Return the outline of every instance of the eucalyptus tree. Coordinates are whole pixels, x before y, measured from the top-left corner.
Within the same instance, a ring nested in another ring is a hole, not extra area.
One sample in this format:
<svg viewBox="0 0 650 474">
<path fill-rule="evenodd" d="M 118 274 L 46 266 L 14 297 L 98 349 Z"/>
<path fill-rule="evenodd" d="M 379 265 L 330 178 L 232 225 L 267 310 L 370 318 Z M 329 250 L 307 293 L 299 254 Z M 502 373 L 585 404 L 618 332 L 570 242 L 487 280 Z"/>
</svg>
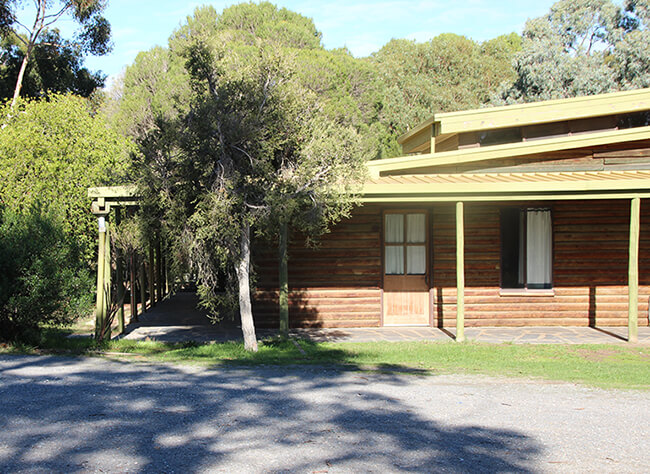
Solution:
<svg viewBox="0 0 650 474">
<path fill-rule="evenodd" d="M 650 86 L 650 36 L 647 0 L 627 0 L 622 7 L 610 0 L 561 0 L 554 4 L 547 15 L 528 21 L 523 32 L 522 51 L 516 55 L 514 62 L 516 77 L 513 83 L 503 88 L 495 98 L 494 103 L 524 102 L 596 94 L 616 90 Z"/>
<path fill-rule="evenodd" d="M 24 72 L 21 93 L 22 97 L 40 98 L 52 93 L 71 93 L 85 97 L 89 97 L 98 89 L 104 86 L 105 76 L 100 72 L 92 72 L 83 66 L 83 57 L 74 43 L 62 38 L 57 30 L 48 30 L 33 48 L 32 56 Z M 17 78 L 25 57 L 26 47 L 13 35 L 6 35 L 0 43 L 0 98 L 10 98 L 14 95 Z"/>
<path fill-rule="evenodd" d="M 18 19 L 17 11 L 23 2 L 19 0 L 3 0 L 0 4 L 0 29 L 3 35 L 12 35 L 18 42 L 22 43 L 25 49 L 24 56 L 17 76 L 12 103 L 13 107 L 19 97 L 26 68 L 32 56 L 34 48 L 45 34 L 58 22 L 67 17 L 71 18 L 80 27 L 76 33 L 74 41 L 80 52 L 102 55 L 107 53 L 110 49 L 110 24 L 102 15 L 107 0 L 34 0 L 34 13 L 31 22 L 25 24 Z"/>
</svg>

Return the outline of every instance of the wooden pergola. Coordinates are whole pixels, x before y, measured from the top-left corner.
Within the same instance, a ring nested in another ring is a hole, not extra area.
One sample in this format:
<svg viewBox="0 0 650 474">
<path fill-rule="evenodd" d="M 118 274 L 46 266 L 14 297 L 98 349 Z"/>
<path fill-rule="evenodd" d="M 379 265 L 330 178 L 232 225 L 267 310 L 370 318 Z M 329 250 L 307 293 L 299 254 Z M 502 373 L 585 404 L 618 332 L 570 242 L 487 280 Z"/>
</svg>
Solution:
<svg viewBox="0 0 650 474">
<path fill-rule="evenodd" d="M 127 209 L 140 206 L 140 199 L 135 186 L 92 187 L 88 191 L 88 197 L 93 199 L 91 211 L 98 219 L 98 249 L 95 324 L 95 338 L 110 337 L 110 327 L 104 335 L 100 333 L 112 311 L 116 311 L 119 332 L 123 333 L 125 325 L 124 305 L 123 301 L 127 282 L 129 287 L 130 299 L 130 320 L 138 320 L 138 302 L 142 312 L 152 307 L 169 293 L 168 273 L 160 239 L 156 237 L 150 243 L 148 251 L 148 261 L 135 262 L 135 256 L 131 256 L 129 275 L 124 275 L 124 256 L 118 255 L 113 266 L 111 255 L 110 231 L 112 225 L 119 225 L 120 221 Z M 117 308 L 112 307 L 112 284 L 117 285 Z M 136 292 L 138 286 L 140 291 Z"/>
</svg>

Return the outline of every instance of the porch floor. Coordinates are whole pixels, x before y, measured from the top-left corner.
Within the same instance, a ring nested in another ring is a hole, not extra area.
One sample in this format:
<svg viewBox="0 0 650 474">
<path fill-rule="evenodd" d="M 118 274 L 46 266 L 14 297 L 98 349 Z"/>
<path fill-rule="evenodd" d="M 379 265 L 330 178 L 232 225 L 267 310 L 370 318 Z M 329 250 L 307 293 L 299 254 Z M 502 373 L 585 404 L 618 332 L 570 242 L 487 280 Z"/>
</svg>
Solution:
<svg viewBox="0 0 650 474">
<path fill-rule="evenodd" d="M 148 339 L 166 342 L 194 341 L 199 342 L 218 342 L 238 340 L 242 339 L 241 329 L 233 322 L 225 321 L 213 325 L 203 311 L 196 307 L 197 299 L 195 293 L 179 293 L 161 302 L 140 317 L 138 321 L 128 325 L 122 338 L 136 340 Z M 627 327 L 482 327 L 465 329 L 466 338 L 471 341 L 490 343 L 571 344 L 623 344 L 627 342 Z M 289 332 L 294 336 L 319 341 L 342 342 L 362 342 L 383 341 L 392 342 L 425 340 L 434 341 L 449 341 L 454 339 L 455 328 L 405 327 L 378 327 L 380 328 L 293 329 Z M 638 329 L 638 339 L 640 344 L 650 344 L 650 327 L 643 326 Z M 257 329 L 258 339 L 274 336 L 278 330 L 266 329 Z"/>
</svg>

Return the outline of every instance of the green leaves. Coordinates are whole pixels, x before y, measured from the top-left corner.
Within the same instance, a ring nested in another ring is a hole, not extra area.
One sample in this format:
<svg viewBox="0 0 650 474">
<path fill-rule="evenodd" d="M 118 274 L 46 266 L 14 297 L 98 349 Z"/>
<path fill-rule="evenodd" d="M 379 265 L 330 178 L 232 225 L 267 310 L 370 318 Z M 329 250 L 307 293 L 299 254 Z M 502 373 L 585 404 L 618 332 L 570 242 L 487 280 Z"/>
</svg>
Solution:
<svg viewBox="0 0 650 474">
<path fill-rule="evenodd" d="M 517 102 L 526 102 L 595 94 L 624 89 L 646 87 L 650 84 L 650 51 L 646 1 L 628 1 L 623 9 L 610 0 L 561 0 L 553 5 L 548 15 L 527 22 L 523 35 L 523 49 L 515 58 L 514 64 L 517 76 L 513 84 L 503 87 L 494 102 L 498 104 Z"/>
<path fill-rule="evenodd" d="M 88 211 L 87 187 L 112 184 L 124 179 L 125 161 L 130 145 L 124 138 L 109 129 L 102 115 L 92 112 L 87 100 L 73 96 L 54 95 L 47 101 L 29 101 L 19 104 L 12 112 L 7 105 L 0 112 L 4 125 L 0 130 L 0 192 L 2 204 L 13 209 L 27 209 L 37 201 L 41 201 L 59 210 L 65 218 L 63 225 L 65 232 L 79 242 L 87 260 L 91 260 L 94 251 L 96 235 L 92 216 Z"/>
<path fill-rule="evenodd" d="M 0 338 L 7 340 L 35 341 L 44 324 L 57 325 L 68 323 L 89 310 L 92 298 L 92 277 L 79 254 L 79 244 L 65 232 L 61 215 L 38 201 L 26 209 L 19 211 L 12 211 L 6 208 L 0 208 Z"/>
</svg>

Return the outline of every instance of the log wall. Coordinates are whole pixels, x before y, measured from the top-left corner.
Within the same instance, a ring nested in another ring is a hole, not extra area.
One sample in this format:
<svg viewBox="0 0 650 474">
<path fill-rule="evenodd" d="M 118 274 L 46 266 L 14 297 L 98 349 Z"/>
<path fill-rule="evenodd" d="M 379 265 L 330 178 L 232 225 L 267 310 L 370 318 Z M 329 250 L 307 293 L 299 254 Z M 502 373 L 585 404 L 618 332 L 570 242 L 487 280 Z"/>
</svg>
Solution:
<svg viewBox="0 0 650 474">
<path fill-rule="evenodd" d="M 306 248 L 303 239 L 294 234 L 289 247 L 289 308 L 290 327 L 375 327 L 381 325 L 381 285 L 382 281 L 381 244 L 382 213 L 379 207 L 365 206 L 355 210 L 351 218 L 339 223 L 332 232 L 322 237 L 317 248 Z M 255 259 L 258 269 L 258 291 L 255 296 L 254 312 L 257 325 L 276 328 L 278 324 L 277 277 L 277 246 L 267 245 L 257 249 Z"/>
<path fill-rule="evenodd" d="M 630 200 L 613 200 L 608 201 L 568 201 L 544 203 L 552 208 L 553 224 L 553 296 L 503 296 L 500 287 L 500 241 L 499 208 L 505 204 L 466 204 L 465 262 L 466 272 L 465 313 L 466 326 L 588 326 L 627 326 L 627 270 Z M 440 327 L 455 326 L 456 293 L 455 282 L 455 218 L 453 205 L 436 205 L 433 212 L 434 259 L 432 296 L 434 311 L 434 324 Z M 639 325 L 648 325 L 648 302 L 650 298 L 650 208 L 642 201 L 639 277 Z M 532 207 L 540 207 L 538 203 L 531 203 Z"/>
<path fill-rule="evenodd" d="M 532 203 L 465 203 L 465 255 L 466 277 L 465 312 L 466 326 L 627 326 L 627 266 L 630 201 L 622 200 L 540 202 Z M 322 238 L 319 248 L 305 248 L 302 240 L 294 237 L 289 249 L 290 327 L 373 327 L 381 325 L 382 249 L 381 235 L 382 207 L 365 206 L 356 210 L 352 218 L 342 222 Z M 550 206 L 553 218 L 553 296 L 503 295 L 500 286 L 500 210 L 502 206 Z M 456 312 L 455 217 L 453 203 L 429 205 L 432 254 L 431 293 L 434 326 L 454 327 Z M 255 261 L 258 269 L 257 280 L 259 290 L 255 296 L 254 312 L 257 324 L 262 327 L 278 327 L 277 278 L 277 245 L 256 246 Z M 642 201 L 639 282 L 639 325 L 647 325 L 650 295 L 650 202 Z"/>
</svg>

